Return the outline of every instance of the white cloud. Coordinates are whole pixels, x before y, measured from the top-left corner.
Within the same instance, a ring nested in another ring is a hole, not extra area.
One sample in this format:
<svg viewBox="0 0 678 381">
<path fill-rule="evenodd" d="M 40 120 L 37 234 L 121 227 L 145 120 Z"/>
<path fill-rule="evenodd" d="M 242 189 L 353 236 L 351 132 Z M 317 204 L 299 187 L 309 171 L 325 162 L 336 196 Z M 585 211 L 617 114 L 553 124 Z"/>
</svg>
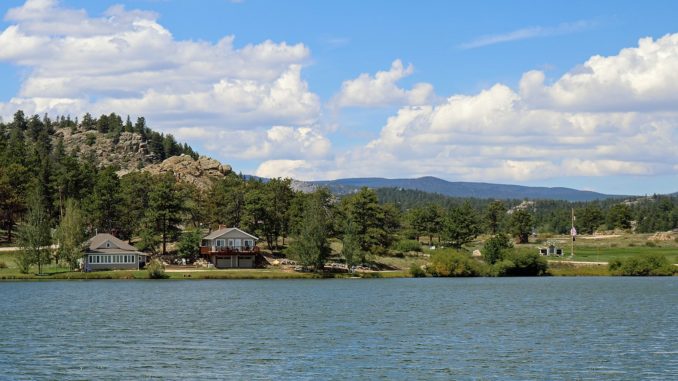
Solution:
<svg viewBox="0 0 678 381">
<path fill-rule="evenodd" d="M 417 83 L 409 90 L 398 87 L 397 82 L 413 73 L 414 69 L 412 65 L 404 66 L 400 60 L 394 60 L 389 71 L 378 71 L 374 76 L 364 73 L 351 80 L 344 81 L 340 91 L 331 102 L 334 107 L 375 107 L 395 105 L 420 105 L 431 101 L 434 96 L 433 85 L 426 83 Z"/>
<path fill-rule="evenodd" d="M 587 20 L 582 20 L 572 23 L 562 23 L 554 27 L 547 27 L 537 26 L 519 29 L 505 33 L 482 36 L 462 44 L 458 46 L 463 49 L 469 49 L 482 47 L 502 43 L 528 39 L 568 34 L 579 32 L 583 30 L 588 29 L 596 25 L 595 21 Z"/>
<path fill-rule="evenodd" d="M 573 176 L 656 175 L 675 175 L 678 171 L 678 150 L 678 111 L 675 107 L 678 96 L 678 34 L 657 39 L 641 39 L 638 47 L 626 49 L 611 57 L 593 57 L 581 66 L 546 86 L 543 72 L 525 73 L 518 92 L 500 83 L 475 95 L 455 95 L 438 104 L 403 107 L 386 122 L 378 137 L 364 146 L 338 155 L 332 164 L 322 161 L 316 166 L 325 168 L 336 177 L 374 176 L 403 177 L 435 174 L 446 178 L 473 181 L 503 181 L 516 182 Z M 305 165 L 287 169 L 302 176 L 309 176 Z"/>
<path fill-rule="evenodd" d="M 525 73 L 520 83 L 520 92 L 523 99 L 534 107 L 576 111 L 635 111 L 639 112 L 652 111 L 675 111 L 678 100 L 678 33 L 655 40 L 651 38 L 641 38 L 637 47 L 623 49 L 616 55 L 608 57 L 594 56 L 571 72 L 567 73 L 551 85 L 545 85 L 545 73 L 538 71 Z"/>
<path fill-rule="evenodd" d="M 17 108 L 29 113 L 42 113 L 78 115 L 87 112 L 98 114 L 114 112 L 122 114 L 145 116 L 153 128 L 211 142 L 226 152 L 240 152 L 240 142 L 236 140 L 212 141 L 217 136 L 245 132 L 254 136 L 264 136 L 271 127 L 277 125 L 297 125 L 295 133 L 303 135 L 314 148 L 300 145 L 297 153 L 292 145 L 287 152 L 298 156 L 307 151 L 312 156 L 329 145 L 329 141 L 312 131 L 321 113 L 321 104 L 317 95 L 310 91 L 301 75 L 302 67 L 309 60 L 310 52 L 305 45 L 269 41 L 235 48 L 233 36 L 226 36 L 216 43 L 175 39 L 171 32 L 158 23 L 156 13 L 126 9 L 122 6 L 112 6 L 100 17 L 89 16 L 85 11 L 62 7 L 56 0 L 28 0 L 24 5 L 8 11 L 4 18 L 12 24 L 0 32 L 0 60 L 23 67 L 26 71 L 19 93 L 7 102 L 0 104 L 0 114 L 8 118 Z M 274 155 L 276 150 L 270 148 L 264 151 Z"/>
</svg>

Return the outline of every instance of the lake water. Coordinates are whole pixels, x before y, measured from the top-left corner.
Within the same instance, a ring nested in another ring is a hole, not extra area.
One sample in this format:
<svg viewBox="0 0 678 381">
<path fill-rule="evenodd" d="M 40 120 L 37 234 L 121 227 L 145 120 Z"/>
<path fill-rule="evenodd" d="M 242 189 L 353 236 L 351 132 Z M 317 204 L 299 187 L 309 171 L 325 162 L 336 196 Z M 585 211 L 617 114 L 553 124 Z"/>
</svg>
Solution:
<svg viewBox="0 0 678 381">
<path fill-rule="evenodd" d="M 334 280 L 170 281 L 91 281 L 0 283 L 0 380 L 231 379 L 316 379 L 569 380 L 666 380 L 678 378 L 678 278 L 573 278 L 559 278 Z"/>
</svg>

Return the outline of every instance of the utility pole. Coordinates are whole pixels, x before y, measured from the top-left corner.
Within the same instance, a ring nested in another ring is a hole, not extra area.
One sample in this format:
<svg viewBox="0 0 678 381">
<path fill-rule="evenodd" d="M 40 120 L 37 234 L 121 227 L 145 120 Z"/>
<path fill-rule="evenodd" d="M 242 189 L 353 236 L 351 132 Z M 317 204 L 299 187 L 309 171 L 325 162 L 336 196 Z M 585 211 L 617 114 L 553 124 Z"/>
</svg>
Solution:
<svg viewBox="0 0 678 381">
<path fill-rule="evenodd" d="M 574 246 L 575 238 L 577 233 L 574 224 L 575 219 L 574 212 L 574 208 L 572 208 L 571 211 L 571 257 L 574 257 Z"/>
</svg>

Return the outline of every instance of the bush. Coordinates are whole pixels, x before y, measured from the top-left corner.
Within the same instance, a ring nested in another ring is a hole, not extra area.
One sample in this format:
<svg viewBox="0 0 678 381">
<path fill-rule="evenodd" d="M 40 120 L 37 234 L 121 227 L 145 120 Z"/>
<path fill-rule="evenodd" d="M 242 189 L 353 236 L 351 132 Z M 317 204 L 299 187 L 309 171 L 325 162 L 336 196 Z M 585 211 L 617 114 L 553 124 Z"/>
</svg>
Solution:
<svg viewBox="0 0 678 381">
<path fill-rule="evenodd" d="M 8 267 L 6 263 L 4 261 L 0 261 L 0 269 L 4 269 Z"/>
<path fill-rule="evenodd" d="M 470 257 L 469 255 L 457 252 L 443 251 L 437 251 L 432 257 L 432 262 L 429 268 L 430 273 L 435 276 L 446 277 L 473 277 L 485 275 L 486 272 L 482 264 Z"/>
<path fill-rule="evenodd" d="M 632 257 L 622 260 L 618 259 L 611 261 L 608 265 L 608 269 L 613 275 L 630 276 L 670 276 L 678 273 L 678 267 L 672 265 L 665 256 L 655 253 L 650 253 Z"/>
<path fill-rule="evenodd" d="M 416 278 L 420 277 L 424 277 L 426 276 L 426 272 L 418 265 L 413 263 L 411 266 L 409 271 L 411 276 Z"/>
<path fill-rule="evenodd" d="M 402 240 L 398 242 L 397 243 L 395 247 L 396 250 L 402 252 L 412 252 L 410 251 L 418 252 L 422 252 L 422 248 L 420 243 L 418 241 L 414 240 Z"/>
<path fill-rule="evenodd" d="M 650 247 L 655 247 L 658 245 L 653 241 L 647 241 L 645 244 L 645 246 Z"/>
<path fill-rule="evenodd" d="M 149 278 L 154 279 L 164 279 L 169 277 L 165 272 L 165 268 L 161 261 L 157 259 L 153 259 L 147 266 L 147 270 L 149 275 Z"/>
<path fill-rule="evenodd" d="M 498 262 L 493 266 L 492 271 L 493 275 L 498 276 L 539 276 L 547 274 L 548 264 L 546 260 L 540 255 L 536 253 L 525 253 L 507 252 L 504 257 L 504 259 Z"/>
</svg>

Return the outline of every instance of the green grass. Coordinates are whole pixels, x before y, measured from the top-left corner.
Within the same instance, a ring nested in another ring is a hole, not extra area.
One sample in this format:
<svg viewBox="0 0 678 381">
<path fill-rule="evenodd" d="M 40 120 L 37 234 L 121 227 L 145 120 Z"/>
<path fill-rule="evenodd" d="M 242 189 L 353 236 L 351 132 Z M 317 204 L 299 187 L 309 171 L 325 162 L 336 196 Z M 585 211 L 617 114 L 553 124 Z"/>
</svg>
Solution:
<svg viewBox="0 0 678 381">
<path fill-rule="evenodd" d="M 608 262 L 615 259 L 626 259 L 630 257 L 651 253 L 658 253 L 665 256 L 672 263 L 678 263 L 678 244 L 674 241 L 652 241 L 647 239 L 652 235 L 644 234 L 633 234 L 614 238 L 594 240 L 580 238 L 575 242 L 574 251 L 575 254 L 573 258 L 569 258 L 570 250 L 570 244 L 569 237 L 565 236 L 554 237 L 556 241 L 561 241 L 560 247 L 562 247 L 565 254 L 562 258 L 564 260 L 603 262 Z M 523 252 L 530 251 L 536 251 L 541 246 L 546 246 L 545 241 L 539 244 L 533 243 L 522 245 L 516 245 L 516 249 Z M 647 242 L 651 242 L 654 247 L 648 246 Z"/>
</svg>

